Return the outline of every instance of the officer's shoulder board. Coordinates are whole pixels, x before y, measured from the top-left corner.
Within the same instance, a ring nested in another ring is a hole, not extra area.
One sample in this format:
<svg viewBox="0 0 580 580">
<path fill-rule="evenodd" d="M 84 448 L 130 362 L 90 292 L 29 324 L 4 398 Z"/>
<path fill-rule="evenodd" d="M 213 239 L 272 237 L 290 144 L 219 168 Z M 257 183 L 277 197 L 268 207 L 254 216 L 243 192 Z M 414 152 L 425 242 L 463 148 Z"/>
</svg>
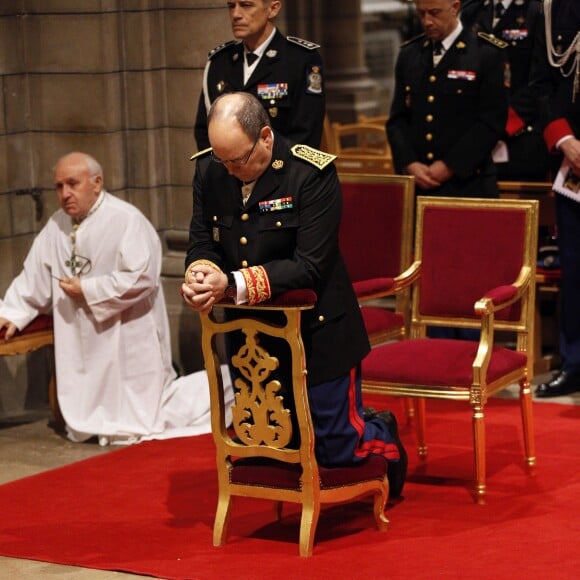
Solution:
<svg viewBox="0 0 580 580">
<path fill-rule="evenodd" d="M 320 48 L 320 45 L 307 40 L 292 36 L 286 36 L 287 40 L 290 42 L 312 51 Z"/>
<path fill-rule="evenodd" d="M 212 147 L 210 147 L 199 151 L 190 157 L 190 160 L 195 160 L 205 155 L 210 153 L 212 151 Z"/>
<path fill-rule="evenodd" d="M 486 33 L 481 31 L 477 33 L 478 37 L 483 39 L 497 47 L 502 49 L 507 47 L 508 43 L 497 37 L 492 34 Z"/>
<path fill-rule="evenodd" d="M 418 35 L 409 39 L 401 44 L 400 47 L 401 48 L 418 41 L 424 38 L 426 38 L 426 34 L 422 33 Z"/>
<path fill-rule="evenodd" d="M 229 41 L 221 44 L 212 49 L 208 54 L 208 59 L 211 59 L 210 60 L 225 49 L 230 46 L 238 43 L 239 41 L 235 40 L 231 40 Z"/>
<path fill-rule="evenodd" d="M 307 162 L 321 170 L 331 163 L 338 156 L 324 152 L 303 144 L 296 144 L 291 149 L 291 151 L 294 156 Z"/>
</svg>

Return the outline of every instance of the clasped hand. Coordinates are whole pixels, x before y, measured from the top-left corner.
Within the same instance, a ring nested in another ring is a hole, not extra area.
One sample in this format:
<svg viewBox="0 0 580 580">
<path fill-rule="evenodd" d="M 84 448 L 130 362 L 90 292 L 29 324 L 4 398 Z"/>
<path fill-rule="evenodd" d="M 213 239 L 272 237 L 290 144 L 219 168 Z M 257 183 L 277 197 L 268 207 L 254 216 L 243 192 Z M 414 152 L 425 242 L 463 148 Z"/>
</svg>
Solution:
<svg viewBox="0 0 580 580">
<path fill-rule="evenodd" d="M 451 178 L 453 174 L 449 167 L 443 162 L 438 160 L 429 165 L 427 165 L 420 162 L 411 162 L 405 169 L 408 174 L 414 176 L 417 186 L 422 189 L 426 190 L 438 187 Z"/>
<path fill-rule="evenodd" d="M 198 312 L 205 314 L 209 313 L 215 303 L 222 299 L 227 283 L 227 276 L 223 273 L 216 270 L 206 265 L 199 265 L 189 270 L 187 281 L 182 284 L 181 289 L 181 293 L 186 303 L 192 308 Z"/>
</svg>

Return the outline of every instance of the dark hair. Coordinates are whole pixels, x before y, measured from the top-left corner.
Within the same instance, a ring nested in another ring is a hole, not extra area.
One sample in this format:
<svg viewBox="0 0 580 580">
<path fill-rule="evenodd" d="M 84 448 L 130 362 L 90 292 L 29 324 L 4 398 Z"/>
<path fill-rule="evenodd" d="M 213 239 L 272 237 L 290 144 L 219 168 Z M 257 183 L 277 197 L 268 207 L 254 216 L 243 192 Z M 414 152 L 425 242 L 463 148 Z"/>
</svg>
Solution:
<svg viewBox="0 0 580 580">
<path fill-rule="evenodd" d="M 208 114 L 208 127 L 214 117 L 225 116 L 230 113 L 235 118 L 246 135 L 253 140 L 257 139 L 261 129 L 265 126 L 271 126 L 269 117 L 266 111 L 258 99 L 249 93 L 243 92 L 237 92 L 220 95 L 213 103 Z M 221 102 L 224 99 L 230 100 L 231 96 L 236 98 L 232 100 L 234 106 L 226 110 Z"/>
</svg>

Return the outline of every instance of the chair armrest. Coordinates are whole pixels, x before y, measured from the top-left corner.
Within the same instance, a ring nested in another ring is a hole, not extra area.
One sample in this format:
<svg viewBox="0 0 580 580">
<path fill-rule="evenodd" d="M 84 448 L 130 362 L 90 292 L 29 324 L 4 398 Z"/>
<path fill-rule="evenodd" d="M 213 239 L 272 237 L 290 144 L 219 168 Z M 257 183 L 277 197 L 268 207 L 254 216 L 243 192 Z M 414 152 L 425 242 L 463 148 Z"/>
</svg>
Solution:
<svg viewBox="0 0 580 580">
<path fill-rule="evenodd" d="M 394 278 L 376 278 L 362 281 L 354 282 L 353 287 L 358 300 L 369 300 L 394 295 L 404 290 L 409 287 L 419 278 L 420 270 L 420 262 L 416 261 L 406 270 Z"/>
<path fill-rule="evenodd" d="M 532 272 L 530 268 L 526 266 L 521 269 L 517 279 L 513 284 L 496 287 L 487 292 L 483 297 L 476 302 L 474 307 L 475 313 L 481 316 L 499 311 L 519 300 L 527 289 L 532 279 Z"/>
</svg>

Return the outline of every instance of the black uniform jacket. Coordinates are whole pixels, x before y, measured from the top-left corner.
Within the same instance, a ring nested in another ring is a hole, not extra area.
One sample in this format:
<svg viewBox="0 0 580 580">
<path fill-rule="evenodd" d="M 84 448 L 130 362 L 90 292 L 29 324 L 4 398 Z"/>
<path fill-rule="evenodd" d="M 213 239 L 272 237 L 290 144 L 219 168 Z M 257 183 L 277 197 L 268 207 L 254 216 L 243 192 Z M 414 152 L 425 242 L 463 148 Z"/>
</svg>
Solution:
<svg viewBox="0 0 580 580">
<path fill-rule="evenodd" d="M 504 52 L 509 63 L 509 76 L 508 83 L 509 103 L 527 126 L 534 126 L 536 122 L 536 106 L 529 87 L 529 80 L 533 49 L 538 27 L 543 26 L 541 15 L 541 0 L 525 0 L 513 1 L 498 21 L 494 28 L 493 23 L 494 4 L 493 0 L 468 0 L 462 3 L 461 17 L 465 27 L 472 26 L 475 31 L 481 31 L 492 34 L 507 43 Z"/>
<path fill-rule="evenodd" d="M 268 111 L 273 128 L 293 143 L 303 143 L 316 148 L 320 148 L 325 111 L 322 60 L 316 44 L 292 37 L 286 38 L 277 30 L 273 38 L 246 84 L 243 80 L 243 66 L 244 52 L 243 43 L 232 41 L 211 51 L 205 73 L 204 86 L 199 101 L 195 129 L 195 138 L 200 151 L 210 146 L 207 131 L 207 121 L 206 98 L 211 104 L 220 94 L 241 91 L 250 93 L 257 97 Z"/>
<path fill-rule="evenodd" d="M 186 266 L 198 259 L 212 260 L 225 272 L 261 265 L 266 271 L 273 296 L 290 289 L 309 288 L 316 292 L 318 299 L 315 309 L 305 312 L 303 318 L 302 333 L 306 349 L 308 369 L 308 385 L 314 385 L 334 379 L 347 373 L 358 364 L 370 349 L 360 310 L 338 247 L 338 233 L 342 209 L 341 189 L 333 163 L 322 170 L 294 156 L 287 142 L 276 133 L 271 164 L 256 183 L 245 208 L 242 203 L 239 181 L 228 173 L 223 165 L 212 162 L 209 155 L 198 158 L 194 181 L 194 204 Z M 269 206 L 284 208 L 267 211 Z"/>
<path fill-rule="evenodd" d="M 455 174 L 447 186 L 455 191 L 444 193 L 454 195 L 489 195 L 496 192 L 478 189 L 473 183 L 482 175 L 490 175 L 494 178 L 491 182 L 495 189 L 495 171 L 491 158 L 491 151 L 502 135 L 507 117 L 507 96 L 504 84 L 504 59 L 501 49 L 465 28 L 443 57 L 437 67 L 433 66 L 431 41 L 423 35 L 406 43 L 400 51 L 395 70 L 396 86 L 387 127 L 387 131 L 397 172 L 402 173 L 407 165 L 415 161 L 430 164 L 438 159 L 444 161 Z"/>
<path fill-rule="evenodd" d="M 549 148 L 553 149 L 558 140 L 568 133 L 562 125 L 561 121 L 566 121 L 576 138 L 580 140 L 580 84 L 574 101 L 573 94 L 573 88 L 575 77 L 575 73 L 568 74 L 571 68 L 572 58 L 564 68 L 565 77 L 559 68 L 552 67 L 547 59 L 545 30 L 542 25 L 537 32 L 537 40 L 534 50 L 534 59 L 532 64 L 531 81 L 532 88 L 537 98 L 541 125 Z M 580 29 L 580 0 L 554 0 L 552 7 L 552 42 L 556 50 L 561 53 L 568 49 L 571 43 Z"/>
</svg>

